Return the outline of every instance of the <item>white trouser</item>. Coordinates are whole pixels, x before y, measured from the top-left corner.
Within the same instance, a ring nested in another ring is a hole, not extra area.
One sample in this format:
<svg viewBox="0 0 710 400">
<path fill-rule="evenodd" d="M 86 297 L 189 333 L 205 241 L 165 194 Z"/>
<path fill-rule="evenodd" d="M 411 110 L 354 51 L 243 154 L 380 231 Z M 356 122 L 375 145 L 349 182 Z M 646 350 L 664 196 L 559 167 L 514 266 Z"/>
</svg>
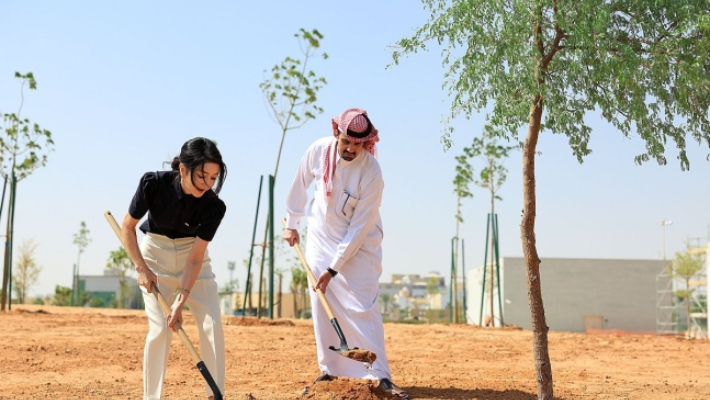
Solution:
<svg viewBox="0 0 710 400">
<path fill-rule="evenodd" d="M 224 393 L 225 369 L 225 351 L 224 338 L 218 294 L 218 288 L 210 263 L 210 259 L 206 250 L 201 270 L 186 303 L 195 318 L 199 334 L 200 351 L 201 357 L 220 390 Z M 145 309 L 149 322 L 149 331 L 145 342 L 143 369 L 144 400 L 160 399 L 169 353 L 172 336 L 172 331 L 167 325 L 164 314 L 154 294 L 147 293 L 142 286 Z M 148 233 L 141 242 L 140 250 L 148 266 L 158 277 L 158 289 L 170 305 L 174 299 L 174 292 L 179 288 L 181 276 L 189 253 L 194 242 L 194 238 L 170 239 L 164 236 Z M 207 386 L 207 396 L 213 396 L 211 389 Z"/>
</svg>

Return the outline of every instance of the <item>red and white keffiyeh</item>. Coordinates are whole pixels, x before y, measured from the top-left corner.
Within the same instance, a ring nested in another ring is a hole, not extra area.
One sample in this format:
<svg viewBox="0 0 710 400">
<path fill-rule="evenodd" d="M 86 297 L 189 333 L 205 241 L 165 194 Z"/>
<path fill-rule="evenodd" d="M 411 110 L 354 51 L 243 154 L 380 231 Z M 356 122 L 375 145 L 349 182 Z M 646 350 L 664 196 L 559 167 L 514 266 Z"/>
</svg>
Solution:
<svg viewBox="0 0 710 400">
<path fill-rule="evenodd" d="M 379 141 L 378 131 L 371 122 L 367 116 L 367 111 L 359 108 L 351 108 L 346 110 L 332 119 L 332 126 L 334 130 L 334 136 L 337 137 L 339 133 L 344 133 L 350 141 L 355 143 L 364 142 L 363 148 L 372 154 L 376 156 L 376 148 L 375 144 Z M 326 191 L 326 198 L 330 197 L 332 190 L 332 184 L 336 167 L 337 151 L 337 139 L 326 147 L 324 158 L 324 163 L 323 178 Z"/>
</svg>

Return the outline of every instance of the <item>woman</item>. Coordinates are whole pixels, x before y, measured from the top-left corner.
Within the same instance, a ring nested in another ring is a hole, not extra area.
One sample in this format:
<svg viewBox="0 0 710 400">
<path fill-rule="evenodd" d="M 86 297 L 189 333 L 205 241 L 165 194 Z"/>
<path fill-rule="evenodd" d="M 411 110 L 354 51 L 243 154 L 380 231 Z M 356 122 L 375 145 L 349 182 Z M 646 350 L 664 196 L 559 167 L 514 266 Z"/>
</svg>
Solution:
<svg viewBox="0 0 710 400">
<path fill-rule="evenodd" d="M 224 338 L 217 286 L 207 250 L 225 214 L 226 206 L 218 196 L 227 174 L 226 166 L 214 142 L 206 138 L 198 137 L 189 140 L 182 146 L 180 154 L 171 161 L 172 171 L 149 172 L 143 175 L 122 224 L 122 238 L 128 253 L 135 265 L 145 304 L 145 310 L 149 320 L 149 331 L 145 342 L 143 369 L 144 399 L 160 399 L 174 325 L 183 321 L 182 311 L 184 304 L 189 307 L 197 323 L 202 358 L 221 391 L 224 392 L 225 365 Z M 171 314 L 165 316 L 151 290 L 153 283 L 171 304 Z M 145 235 L 139 247 L 136 229 L 138 222 L 147 213 L 148 217 L 139 228 Z M 213 398 L 211 389 L 207 387 L 208 398 Z"/>
</svg>

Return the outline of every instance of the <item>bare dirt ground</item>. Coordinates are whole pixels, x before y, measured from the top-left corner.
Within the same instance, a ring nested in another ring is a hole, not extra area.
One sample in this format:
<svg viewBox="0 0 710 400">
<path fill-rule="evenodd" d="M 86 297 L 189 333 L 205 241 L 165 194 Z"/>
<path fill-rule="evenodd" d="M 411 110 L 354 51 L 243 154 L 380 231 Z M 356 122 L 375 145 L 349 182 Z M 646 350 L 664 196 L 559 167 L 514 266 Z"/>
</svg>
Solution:
<svg viewBox="0 0 710 400">
<path fill-rule="evenodd" d="M 0 344 L 0 399 L 140 399 L 142 391 L 142 351 L 148 323 L 142 311 L 13 305 L 12 311 L 0 313 L 3 339 Z M 419 325 L 385 324 L 385 331 L 393 379 L 416 399 L 531 400 L 537 399 L 532 350 L 532 332 L 523 330 L 446 325 Z M 596 399 L 710 400 L 710 342 L 670 337 L 619 335 L 591 335 L 550 332 L 549 341 L 556 400 Z M 261 320 L 226 317 L 227 377 L 225 399 L 254 400 L 279 399 L 330 400 L 381 399 L 382 395 L 371 390 L 367 381 L 342 379 L 332 382 L 312 383 L 318 374 L 311 321 L 287 320 Z M 174 334 L 164 391 L 165 399 L 205 399 L 204 382 L 183 343 Z M 186 311 L 185 329 L 197 348 L 197 332 L 192 319 Z"/>
</svg>

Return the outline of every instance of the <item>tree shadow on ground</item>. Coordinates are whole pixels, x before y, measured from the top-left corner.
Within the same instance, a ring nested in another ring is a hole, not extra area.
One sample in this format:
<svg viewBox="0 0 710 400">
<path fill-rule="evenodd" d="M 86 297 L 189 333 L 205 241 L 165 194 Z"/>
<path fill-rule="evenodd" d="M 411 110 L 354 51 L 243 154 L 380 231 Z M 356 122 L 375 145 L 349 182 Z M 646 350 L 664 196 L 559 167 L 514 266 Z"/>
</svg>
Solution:
<svg viewBox="0 0 710 400">
<path fill-rule="evenodd" d="M 481 389 L 435 388 L 410 386 L 402 388 L 409 393 L 411 399 L 424 398 L 451 399 L 478 400 L 538 400 L 537 394 L 530 393 L 517 390 L 501 390 Z M 555 396 L 555 400 L 565 400 L 565 399 Z"/>
</svg>

